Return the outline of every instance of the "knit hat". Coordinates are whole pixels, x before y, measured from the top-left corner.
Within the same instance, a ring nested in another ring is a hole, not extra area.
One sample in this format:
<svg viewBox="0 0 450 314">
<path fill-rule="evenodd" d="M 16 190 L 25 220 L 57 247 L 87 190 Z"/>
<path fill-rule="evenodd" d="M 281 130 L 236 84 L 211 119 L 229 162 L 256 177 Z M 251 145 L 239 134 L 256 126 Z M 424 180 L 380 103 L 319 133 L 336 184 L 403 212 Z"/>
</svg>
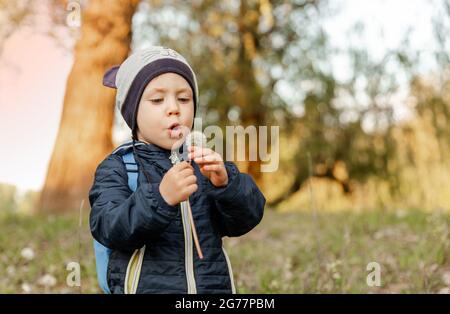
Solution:
<svg viewBox="0 0 450 314">
<path fill-rule="evenodd" d="M 111 68 L 104 74 L 103 81 L 103 85 L 109 87 L 117 89 L 116 100 L 116 105 L 127 124 L 132 129 L 133 138 L 136 138 L 137 126 L 137 115 L 139 102 L 147 84 L 156 77 L 164 73 L 175 73 L 181 75 L 188 83 L 193 91 L 194 99 L 194 117 L 196 112 L 198 100 L 198 89 L 196 77 L 194 72 L 184 57 L 175 51 L 169 48 L 158 46 L 154 46 L 142 50 L 132 54 L 119 66 L 115 66 Z"/>
</svg>

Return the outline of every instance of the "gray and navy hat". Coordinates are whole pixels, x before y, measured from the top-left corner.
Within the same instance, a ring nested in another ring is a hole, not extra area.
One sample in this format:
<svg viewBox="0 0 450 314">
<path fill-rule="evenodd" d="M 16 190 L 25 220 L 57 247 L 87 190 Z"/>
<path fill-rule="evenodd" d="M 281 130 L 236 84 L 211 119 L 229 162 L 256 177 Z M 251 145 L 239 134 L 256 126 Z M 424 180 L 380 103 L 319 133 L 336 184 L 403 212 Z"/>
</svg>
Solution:
<svg viewBox="0 0 450 314">
<path fill-rule="evenodd" d="M 188 83 L 193 91 L 194 99 L 194 117 L 196 112 L 198 99 L 198 89 L 196 77 L 194 72 L 184 57 L 175 51 L 169 48 L 158 46 L 154 46 L 134 53 L 127 58 L 121 65 L 113 67 L 106 72 L 103 78 L 103 85 L 117 89 L 116 100 L 116 106 L 121 113 L 128 126 L 131 127 L 133 138 L 136 138 L 137 124 L 136 120 L 139 102 L 145 88 L 150 81 L 161 74 L 170 72 L 181 75 Z"/>
</svg>

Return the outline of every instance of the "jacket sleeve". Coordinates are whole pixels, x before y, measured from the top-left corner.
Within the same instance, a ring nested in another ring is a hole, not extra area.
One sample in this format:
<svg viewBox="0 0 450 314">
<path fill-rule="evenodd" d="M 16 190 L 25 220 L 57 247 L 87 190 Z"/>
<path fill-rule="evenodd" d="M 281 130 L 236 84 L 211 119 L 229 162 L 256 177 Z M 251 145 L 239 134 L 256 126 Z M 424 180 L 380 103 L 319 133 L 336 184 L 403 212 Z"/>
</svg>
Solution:
<svg viewBox="0 0 450 314">
<path fill-rule="evenodd" d="M 259 189 L 251 176 L 244 173 L 240 173 L 236 165 L 231 162 L 225 162 L 225 166 L 228 174 L 228 184 L 224 187 L 215 187 L 207 178 L 208 184 L 208 195 L 214 203 L 216 211 L 217 220 L 222 236 L 234 237 L 244 235 L 255 227 L 262 220 L 266 199 Z"/>
<path fill-rule="evenodd" d="M 130 250 L 142 247 L 147 240 L 157 237 L 167 227 L 172 218 L 177 215 L 178 207 L 168 205 L 164 200 L 159 192 L 159 183 L 150 183 L 140 184 L 134 193 L 128 186 L 128 178 L 125 166 L 119 156 L 110 155 L 97 168 L 93 185 L 89 193 L 89 199 L 91 207 L 90 218 L 90 227 L 93 237 L 99 242 L 109 248 L 117 250 Z"/>
</svg>

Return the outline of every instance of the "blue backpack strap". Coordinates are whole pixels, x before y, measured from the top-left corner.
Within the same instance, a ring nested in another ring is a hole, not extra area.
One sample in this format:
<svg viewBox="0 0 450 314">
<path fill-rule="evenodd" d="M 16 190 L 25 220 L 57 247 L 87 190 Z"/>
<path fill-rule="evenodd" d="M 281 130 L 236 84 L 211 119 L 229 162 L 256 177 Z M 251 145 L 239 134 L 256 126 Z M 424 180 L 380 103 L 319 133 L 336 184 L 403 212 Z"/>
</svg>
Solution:
<svg viewBox="0 0 450 314">
<path fill-rule="evenodd" d="M 128 176 L 128 184 L 130 188 L 133 192 L 137 189 L 138 175 L 138 167 L 134 157 L 133 151 L 130 151 L 122 156 L 122 158 L 125 164 Z"/>
<path fill-rule="evenodd" d="M 109 261 L 109 257 L 112 251 L 112 250 L 104 246 L 100 243 L 94 239 L 94 249 L 95 253 L 96 263 L 97 276 L 99 284 L 102 290 L 107 294 L 111 294 L 107 281 L 107 270 Z M 131 151 L 121 156 L 126 167 L 128 178 L 128 185 L 130 189 L 134 192 L 136 190 L 138 181 L 138 168 L 132 151 Z"/>
<path fill-rule="evenodd" d="M 95 256 L 97 277 L 99 285 L 105 294 L 111 294 L 107 281 L 107 270 L 109 261 L 109 257 L 112 251 L 112 250 L 104 246 L 100 243 L 94 239 L 93 242 Z"/>
</svg>

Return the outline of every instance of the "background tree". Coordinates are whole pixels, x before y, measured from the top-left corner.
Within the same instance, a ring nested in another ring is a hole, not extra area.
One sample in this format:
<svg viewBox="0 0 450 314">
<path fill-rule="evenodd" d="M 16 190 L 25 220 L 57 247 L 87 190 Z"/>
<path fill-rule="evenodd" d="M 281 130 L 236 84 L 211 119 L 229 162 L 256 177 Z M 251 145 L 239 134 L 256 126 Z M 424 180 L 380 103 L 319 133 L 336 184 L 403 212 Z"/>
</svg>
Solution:
<svg viewBox="0 0 450 314">
<path fill-rule="evenodd" d="M 274 114 L 289 111 L 288 105 L 274 90 L 277 84 L 298 73 L 301 66 L 296 62 L 291 62 L 290 54 L 298 54 L 294 46 L 299 44 L 299 40 L 307 46 L 316 33 L 314 27 L 309 28 L 318 11 L 319 1 L 268 1 L 264 0 L 252 1 L 194 1 L 190 2 L 170 1 L 149 1 L 143 2 L 139 12 L 139 27 L 136 31 L 135 43 L 144 46 L 149 42 L 156 42 L 175 48 L 190 59 L 199 79 L 201 115 L 206 118 L 206 124 L 214 124 L 222 126 L 236 124 L 246 127 L 250 125 L 271 125 L 276 122 Z M 250 174 L 261 184 L 260 160 L 243 164 L 244 170 Z M 282 125 L 287 129 L 289 125 Z"/>
<path fill-rule="evenodd" d="M 39 210 L 56 212 L 74 209 L 79 207 L 82 200 L 86 199 L 88 190 L 93 181 L 93 175 L 98 164 L 113 148 L 111 137 L 114 113 L 114 92 L 102 86 L 101 82 L 104 73 L 109 67 L 121 63 L 127 56 L 130 50 L 131 34 L 131 20 L 139 1 L 123 1 L 89 0 L 82 9 L 82 16 L 81 33 L 75 47 L 73 67 L 68 77 L 60 125 L 39 204 Z"/>
</svg>

